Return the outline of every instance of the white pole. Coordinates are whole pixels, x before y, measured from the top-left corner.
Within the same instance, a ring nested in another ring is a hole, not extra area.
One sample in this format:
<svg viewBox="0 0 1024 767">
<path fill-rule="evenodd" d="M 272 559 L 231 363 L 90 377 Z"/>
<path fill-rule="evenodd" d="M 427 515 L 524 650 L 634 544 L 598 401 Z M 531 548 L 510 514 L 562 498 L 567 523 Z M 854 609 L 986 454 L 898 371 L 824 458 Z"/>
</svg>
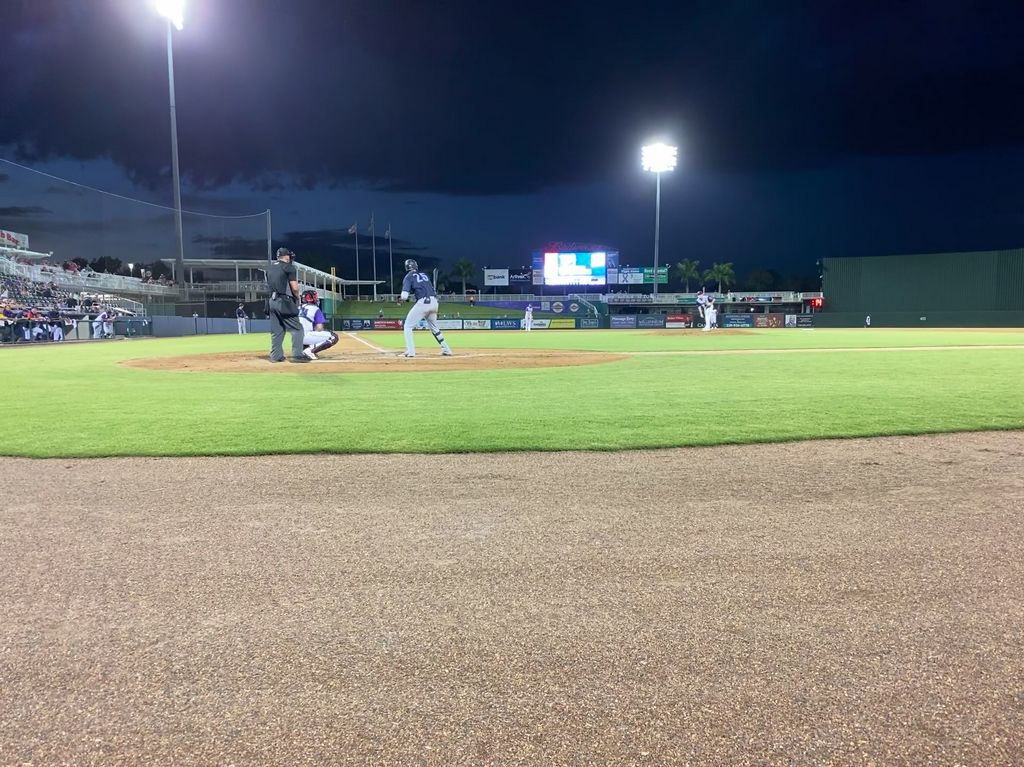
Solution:
<svg viewBox="0 0 1024 767">
<path fill-rule="evenodd" d="M 391 226 L 389 222 L 387 231 L 389 250 L 389 286 L 390 292 L 393 298 L 395 292 L 394 287 L 394 279 L 393 258 L 392 247 Z"/>
<path fill-rule="evenodd" d="M 268 267 L 272 262 L 272 233 L 271 210 L 268 208 L 266 212 L 267 216 L 267 245 Z"/>
<path fill-rule="evenodd" d="M 356 285 L 357 295 L 356 301 L 358 301 L 361 293 L 361 286 L 358 284 L 360 280 L 359 254 L 358 247 L 358 224 L 356 224 L 355 239 L 356 276 L 357 286 Z"/>
<path fill-rule="evenodd" d="M 167 25 L 167 47 L 170 113 L 172 160 L 172 169 L 174 189 L 175 218 L 178 247 L 175 260 L 179 274 L 184 274 L 183 253 L 183 234 L 177 137 L 175 93 L 173 67 L 172 22 L 168 18 Z"/>
<path fill-rule="evenodd" d="M 659 251 L 660 227 L 660 178 L 661 174 L 659 171 L 656 175 L 656 222 L 655 235 L 654 258 L 654 283 L 653 295 L 656 299 L 658 295 L 658 273 Z"/>
<path fill-rule="evenodd" d="M 373 286 L 373 298 L 375 302 L 377 299 L 377 276 L 375 252 L 375 223 L 374 214 L 371 212 L 371 223 L 370 227 L 371 231 L 371 246 L 372 250 L 373 274 L 374 285 Z"/>
</svg>

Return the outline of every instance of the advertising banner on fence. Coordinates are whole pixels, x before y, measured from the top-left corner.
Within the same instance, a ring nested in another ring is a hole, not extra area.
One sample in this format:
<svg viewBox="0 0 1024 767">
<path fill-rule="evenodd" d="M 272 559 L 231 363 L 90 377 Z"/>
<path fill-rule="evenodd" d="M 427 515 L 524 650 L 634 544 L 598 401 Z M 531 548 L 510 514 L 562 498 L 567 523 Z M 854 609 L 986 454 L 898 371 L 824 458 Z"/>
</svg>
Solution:
<svg viewBox="0 0 1024 767">
<path fill-rule="evenodd" d="M 636 328 L 636 315 L 610 315 L 610 328 Z"/>
<path fill-rule="evenodd" d="M 548 329 L 552 320 L 544 319 L 536 319 L 532 321 L 531 328 L 534 329 Z"/>
<path fill-rule="evenodd" d="M 376 319 L 372 321 L 373 329 L 380 330 L 401 330 L 403 327 L 403 321 L 398 319 Z"/>
<path fill-rule="evenodd" d="M 532 283 L 533 279 L 533 269 L 520 269 L 518 270 L 509 270 L 509 284 L 523 285 Z"/>
<path fill-rule="evenodd" d="M 346 319 L 342 321 L 342 326 L 343 330 L 359 330 L 366 329 L 368 330 L 373 329 L 373 321 L 369 319 Z"/>
<path fill-rule="evenodd" d="M 437 321 L 438 327 L 443 330 L 460 330 L 463 326 L 463 321 L 458 319 L 441 319 Z"/>
<path fill-rule="evenodd" d="M 754 314 L 725 314 L 720 316 L 718 323 L 721 328 L 741 328 L 754 326 Z"/>
<path fill-rule="evenodd" d="M 579 321 L 579 327 L 585 329 L 596 329 L 600 328 L 600 320 L 597 318 L 589 317 L 587 318 L 581 318 Z"/>
<path fill-rule="evenodd" d="M 468 319 L 463 321 L 462 319 L 463 329 L 468 330 L 488 330 L 491 326 L 491 320 L 485 319 Z"/>
<path fill-rule="evenodd" d="M 17 248 L 27 250 L 29 249 L 29 239 L 28 235 L 0 229 L 0 247 Z"/>
<path fill-rule="evenodd" d="M 491 328 L 495 330 L 517 330 L 523 328 L 522 320 L 518 319 L 501 318 L 491 319 Z"/>
<path fill-rule="evenodd" d="M 775 313 L 771 314 L 754 314 L 754 327 L 765 328 L 779 328 L 784 326 L 784 315 L 780 313 Z"/>
<path fill-rule="evenodd" d="M 509 286 L 509 269 L 484 269 L 484 282 L 485 286 Z"/>
<path fill-rule="evenodd" d="M 637 317 L 637 327 L 642 328 L 665 328 L 665 315 L 641 315 Z"/>
<path fill-rule="evenodd" d="M 688 314 L 673 314 L 665 316 L 665 327 L 674 329 L 690 327 L 693 322 L 692 316 Z"/>
<path fill-rule="evenodd" d="M 790 328 L 808 328 L 813 327 L 813 315 L 809 314 L 803 314 L 799 315 L 793 314 L 787 314 L 785 317 L 785 327 Z"/>
<path fill-rule="evenodd" d="M 576 325 L 576 320 L 569 318 L 556 318 L 550 320 L 548 327 L 551 329 L 575 329 Z"/>
</svg>

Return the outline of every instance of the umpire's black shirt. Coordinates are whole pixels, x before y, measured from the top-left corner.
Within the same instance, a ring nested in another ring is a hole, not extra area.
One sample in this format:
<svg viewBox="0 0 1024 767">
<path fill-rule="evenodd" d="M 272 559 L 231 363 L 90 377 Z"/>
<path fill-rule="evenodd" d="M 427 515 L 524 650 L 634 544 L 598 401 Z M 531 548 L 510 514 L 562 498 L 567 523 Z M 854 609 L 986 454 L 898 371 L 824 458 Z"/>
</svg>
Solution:
<svg viewBox="0 0 1024 767">
<path fill-rule="evenodd" d="M 291 296 L 290 281 L 297 281 L 297 271 L 293 263 L 286 263 L 282 261 L 275 261 L 269 268 L 267 274 L 267 280 L 270 290 L 280 296 Z"/>
</svg>

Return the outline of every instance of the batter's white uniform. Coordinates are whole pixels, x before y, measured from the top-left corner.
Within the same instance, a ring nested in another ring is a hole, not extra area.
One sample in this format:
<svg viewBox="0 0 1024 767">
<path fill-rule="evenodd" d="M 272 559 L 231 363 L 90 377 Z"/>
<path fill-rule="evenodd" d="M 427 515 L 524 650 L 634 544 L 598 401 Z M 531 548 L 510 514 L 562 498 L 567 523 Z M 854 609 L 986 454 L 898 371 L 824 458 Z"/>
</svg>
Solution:
<svg viewBox="0 0 1024 767">
<path fill-rule="evenodd" d="M 532 306 L 528 306 L 525 311 L 525 314 L 523 324 L 523 329 L 528 332 L 532 330 L 533 314 L 533 310 Z"/>
<path fill-rule="evenodd" d="M 404 333 L 406 345 L 405 357 L 414 357 L 416 353 L 413 335 L 413 330 L 420 321 L 425 321 L 430 331 L 440 346 L 444 355 L 448 356 L 452 354 L 437 322 L 439 303 L 434 289 L 427 275 L 415 269 L 415 262 L 409 261 L 413 266 L 413 270 L 408 272 L 403 281 L 401 300 L 407 300 L 411 295 L 416 299 L 407 316 L 404 325 Z"/>
</svg>

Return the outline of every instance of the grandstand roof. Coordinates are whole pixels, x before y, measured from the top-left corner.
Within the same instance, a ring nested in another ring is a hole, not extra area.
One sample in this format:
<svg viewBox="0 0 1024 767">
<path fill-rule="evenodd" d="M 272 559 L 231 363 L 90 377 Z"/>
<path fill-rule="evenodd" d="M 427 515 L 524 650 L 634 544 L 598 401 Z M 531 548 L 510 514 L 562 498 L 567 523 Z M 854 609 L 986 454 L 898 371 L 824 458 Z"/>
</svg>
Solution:
<svg viewBox="0 0 1024 767">
<path fill-rule="evenodd" d="M 184 259 L 183 263 L 186 268 L 195 269 L 216 269 L 227 270 L 240 269 L 267 271 L 268 261 L 261 259 L 229 259 L 208 258 L 204 259 Z M 322 283 L 334 279 L 338 284 L 351 285 L 364 285 L 383 284 L 385 280 L 351 280 L 332 276 L 331 274 L 300 263 L 294 262 L 300 281 Z M 168 265 L 174 265 L 175 259 L 160 259 Z"/>
<path fill-rule="evenodd" d="M 9 248 L 0 246 L 0 253 L 9 257 L 15 257 L 27 260 L 42 260 L 54 257 L 53 253 L 36 252 L 17 248 Z"/>
</svg>

